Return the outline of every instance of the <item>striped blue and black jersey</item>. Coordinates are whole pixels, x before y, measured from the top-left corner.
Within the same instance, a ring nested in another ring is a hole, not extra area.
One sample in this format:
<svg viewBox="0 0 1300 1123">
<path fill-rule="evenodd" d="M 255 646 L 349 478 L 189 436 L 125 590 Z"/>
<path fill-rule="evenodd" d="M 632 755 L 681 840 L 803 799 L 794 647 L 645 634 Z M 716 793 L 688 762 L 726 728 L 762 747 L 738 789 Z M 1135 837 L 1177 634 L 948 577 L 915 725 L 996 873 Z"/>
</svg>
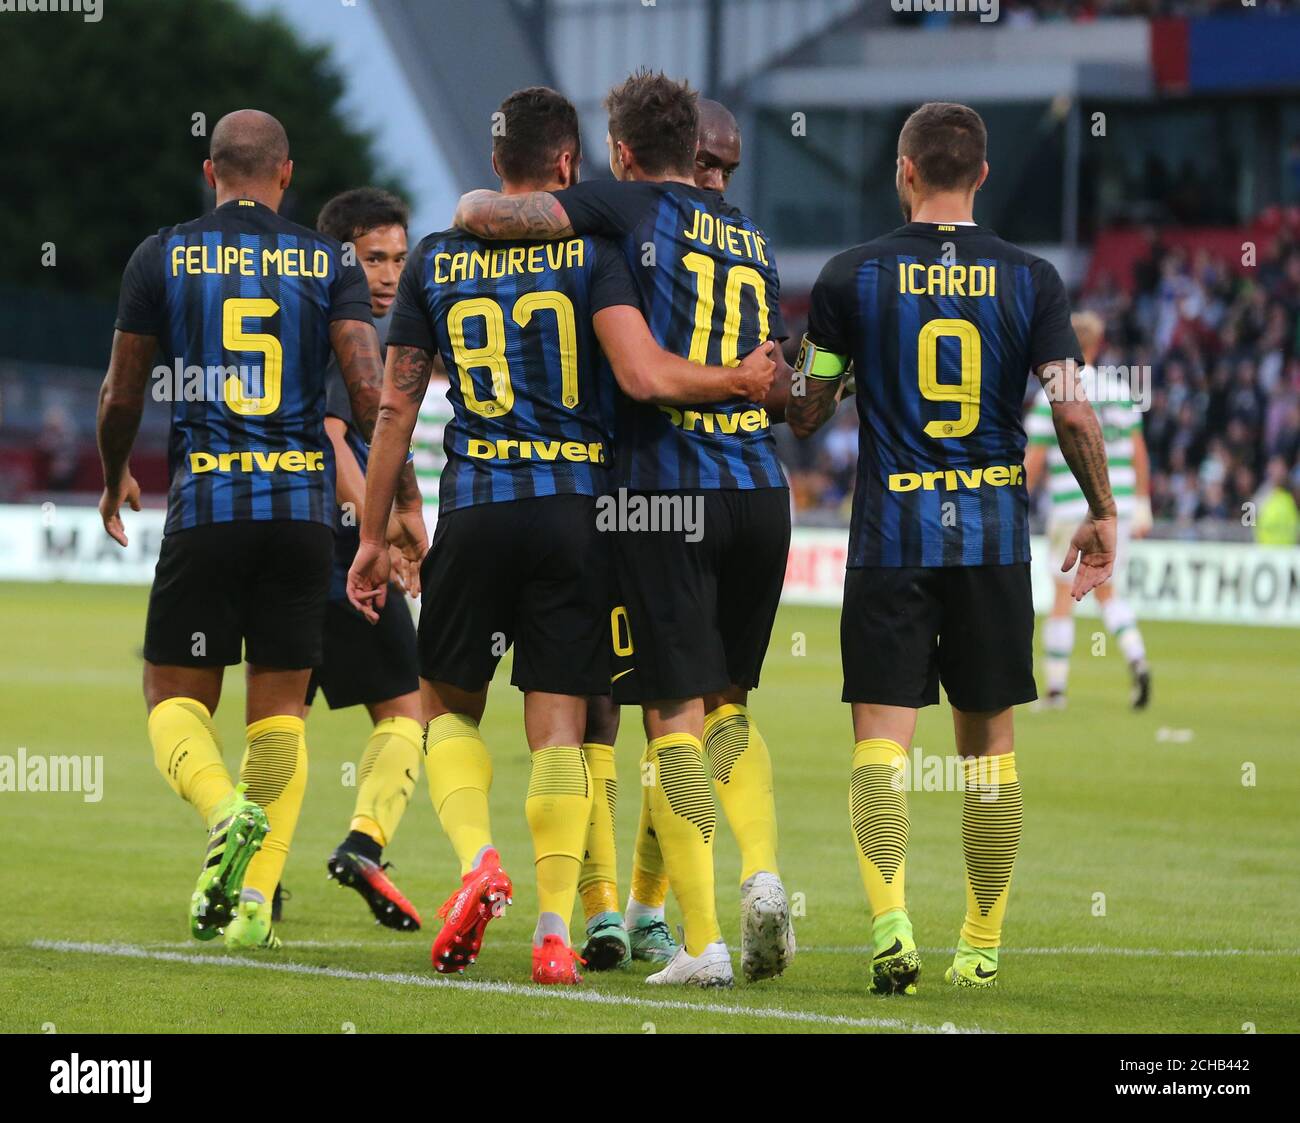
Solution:
<svg viewBox="0 0 1300 1123">
<path fill-rule="evenodd" d="M 164 365 L 155 370 L 153 397 L 171 402 L 170 479 L 165 534 L 205 524 L 247 520 L 303 520 L 335 525 L 334 462 L 324 429 L 326 372 L 331 352 L 328 326 L 337 319 L 372 320 L 368 285 L 360 265 L 342 265 L 339 243 L 287 220 L 260 203 L 243 199 L 228 202 L 204 217 L 160 231 L 142 241 L 125 269 L 116 324 L 118 330 L 157 337 Z"/>
<path fill-rule="evenodd" d="M 763 232 L 718 193 L 675 182 L 591 181 L 555 193 L 575 232 L 616 238 L 631 266 L 651 332 L 663 349 L 702 364 L 734 365 L 767 339 L 784 339 L 786 334 L 779 305 L 779 279 L 772 250 Z M 787 486 L 764 408 L 741 398 L 688 408 L 638 403 L 620 394 L 618 420 L 620 485 L 636 490 L 747 489 Z"/>
<path fill-rule="evenodd" d="M 1062 282 L 1053 266 L 975 225 L 911 223 L 882 238 L 839 254 L 825 266 L 813 290 L 807 336 L 797 369 L 812 376 L 834 374 L 853 364 L 860 426 L 858 463 L 850 532 L 848 566 L 966 566 L 1020 563 L 1029 560 L 1028 503 L 1022 462 L 1026 439 L 1022 419 L 1027 373 L 1047 362 L 1081 359 Z"/>
<path fill-rule="evenodd" d="M 640 306 L 635 288 L 618 248 L 599 238 L 573 238 L 549 243 L 480 241 L 459 229 L 429 234 L 407 258 L 391 318 L 388 344 L 440 352 L 450 376 L 448 398 L 455 414 L 445 427 L 446 464 L 440 479 L 439 510 L 445 512 L 480 504 L 559 494 L 601 495 L 609 491 L 612 460 L 615 380 L 596 338 L 591 317 L 608 306 Z"/>
</svg>

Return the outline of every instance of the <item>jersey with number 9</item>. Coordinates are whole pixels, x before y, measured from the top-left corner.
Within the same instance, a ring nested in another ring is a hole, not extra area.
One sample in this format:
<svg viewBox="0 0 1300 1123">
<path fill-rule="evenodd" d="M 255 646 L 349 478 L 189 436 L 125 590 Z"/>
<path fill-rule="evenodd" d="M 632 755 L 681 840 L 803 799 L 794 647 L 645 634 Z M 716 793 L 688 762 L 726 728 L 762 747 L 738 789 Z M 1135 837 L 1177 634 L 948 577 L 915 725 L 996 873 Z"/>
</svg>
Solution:
<svg viewBox="0 0 1300 1123">
<path fill-rule="evenodd" d="M 1029 561 L 1028 503 L 1022 462 L 1026 440 L 1022 417 L 1029 373 L 1046 362 L 1082 361 L 1062 283 L 1053 266 L 976 225 L 915 223 L 837 256 L 825 266 L 812 292 L 807 338 L 794 379 L 833 376 L 854 365 L 860 434 L 848 560 L 849 567 L 1004 565 Z"/>
</svg>

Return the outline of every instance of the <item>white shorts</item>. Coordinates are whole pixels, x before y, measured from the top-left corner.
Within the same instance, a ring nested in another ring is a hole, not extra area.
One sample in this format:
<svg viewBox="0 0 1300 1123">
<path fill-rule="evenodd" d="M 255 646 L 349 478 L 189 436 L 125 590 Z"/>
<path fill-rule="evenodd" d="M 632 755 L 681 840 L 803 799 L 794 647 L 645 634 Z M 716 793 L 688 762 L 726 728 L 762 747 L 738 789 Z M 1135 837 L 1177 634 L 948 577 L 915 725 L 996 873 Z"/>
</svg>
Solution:
<svg viewBox="0 0 1300 1123">
<path fill-rule="evenodd" d="M 1066 557 L 1071 540 L 1080 523 L 1062 520 L 1049 523 L 1048 538 L 1050 566 L 1054 580 L 1060 585 L 1069 586 L 1073 580 L 1073 572 L 1061 573 L 1061 567 Z M 1130 520 L 1120 520 L 1117 526 L 1117 553 L 1116 562 L 1109 584 L 1115 589 L 1122 588 L 1122 577 L 1128 560 L 1131 525 Z"/>
</svg>

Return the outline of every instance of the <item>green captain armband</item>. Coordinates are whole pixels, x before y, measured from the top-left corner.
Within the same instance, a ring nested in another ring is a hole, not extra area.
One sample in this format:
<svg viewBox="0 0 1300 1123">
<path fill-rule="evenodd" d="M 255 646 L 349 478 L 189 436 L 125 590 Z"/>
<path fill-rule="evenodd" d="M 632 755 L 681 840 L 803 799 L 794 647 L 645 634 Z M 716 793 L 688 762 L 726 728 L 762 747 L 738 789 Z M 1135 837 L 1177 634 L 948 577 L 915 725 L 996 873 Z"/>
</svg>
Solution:
<svg viewBox="0 0 1300 1123">
<path fill-rule="evenodd" d="M 849 358 L 818 348 L 805 334 L 795 366 L 795 372 L 812 378 L 829 381 L 839 379 L 850 366 Z"/>
</svg>

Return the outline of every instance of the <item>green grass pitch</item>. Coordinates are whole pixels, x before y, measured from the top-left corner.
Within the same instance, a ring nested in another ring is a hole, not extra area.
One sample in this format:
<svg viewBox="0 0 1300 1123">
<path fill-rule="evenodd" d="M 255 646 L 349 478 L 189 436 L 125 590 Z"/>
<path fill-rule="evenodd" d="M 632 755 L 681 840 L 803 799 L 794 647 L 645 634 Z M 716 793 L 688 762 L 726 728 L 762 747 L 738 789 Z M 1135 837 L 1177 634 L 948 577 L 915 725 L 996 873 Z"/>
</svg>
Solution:
<svg viewBox="0 0 1300 1123">
<path fill-rule="evenodd" d="M 523 803 L 527 772 L 519 693 L 497 686 L 483 726 L 497 766 L 492 800 L 496 837 L 517 886 L 513 910 L 491 928 L 479 964 L 459 983 L 435 979 L 427 956 L 437 907 L 457 875 L 422 782 L 389 855 L 400 885 L 425 916 L 425 931 L 404 936 L 376 927 L 358 897 L 325 880 L 324 859 L 345 831 L 355 791 L 344 785 L 345 766 L 357 760 L 368 726 L 362 711 L 311 714 L 309 792 L 284 881 L 290 891 L 281 952 L 235 956 L 187 940 L 185 908 L 205 840 L 193 811 L 174 797 L 153 767 L 139 685 L 145 590 L 0 584 L 5 643 L 0 651 L 0 753 L 103 755 L 103 799 L 87 803 L 80 794 L 1 792 L 0 1031 L 192 1031 L 907 1031 L 1300 1031 L 1300 877 L 1296 877 L 1300 775 L 1295 632 L 1160 623 L 1145 626 L 1155 673 L 1155 703 L 1145 715 L 1126 710 L 1127 679 L 1119 653 L 1090 655 L 1093 621 L 1081 621 L 1069 711 L 1018 714 L 1018 751 L 1027 811 L 997 991 L 955 992 L 941 982 L 964 909 L 957 792 L 914 792 L 907 895 L 926 963 L 917 997 L 880 999 L 867 993 L 867 919 L 847 821 L 847 778 L 852 742 L 847 709 L 838 702 L 837 612 L 821 609 L 783 609 L 754 711 L 775 758 L 783 875 L 796 903 L 799 956 L 785 978 L 720 994 L 646 988 L 642 969 L 590 977 L 580 992 L 557 993 L 527 984 L 534 895 Z M 626 893 L 637 802 L 638 721 L 627 710 L 620 745 L 620 891 Z M 738 951 L 738 853 L 724 826 L 716 852 L 723 934 Z M 242 750 L 242 682 L 231 672 L 217 720 L 233 769 Z M 926 754 L 952 752 L 950 719 L 943 706 L 923 712 L 916 740 Z"/>
</svg>

